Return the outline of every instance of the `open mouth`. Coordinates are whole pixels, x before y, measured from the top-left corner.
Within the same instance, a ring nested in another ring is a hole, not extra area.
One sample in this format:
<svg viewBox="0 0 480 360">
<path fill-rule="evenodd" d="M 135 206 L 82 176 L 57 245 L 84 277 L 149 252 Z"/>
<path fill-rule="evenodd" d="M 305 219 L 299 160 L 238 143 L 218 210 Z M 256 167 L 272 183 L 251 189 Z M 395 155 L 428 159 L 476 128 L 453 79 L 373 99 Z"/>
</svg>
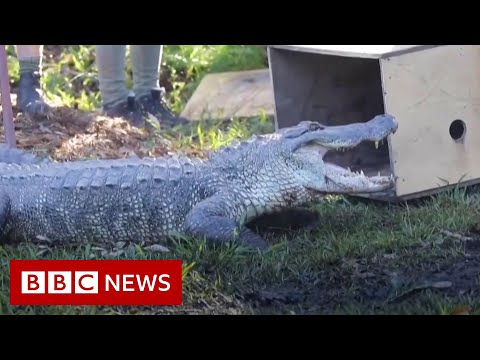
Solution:
<svg viewBox="0 0 480 360">
<path fill-rule="evenodd" d="M 323 149 L 320 150 L 320 154 L 326 164 L 343 168 L 345 176 L 363 176 L 374 179 L 377 178 L 389 177 L 393 175 L 390 164 L 390 156 L 388 140 L 384 139 L 379 141 L 366 141 L 361 143 L 354 147 L 326 148 L 320 145 Z"/>
<path fill-rule="evenodd" d="M 365 141 L 353 147 L 332 147 L 328 148 L 317 143 L 310 146 L 315 146 L 325 165 L 325 182 L 328 192 L 351 193 L 367 193 L 391 191 L 394 187 L 394 177 L 390 165 L 388 141 L 385 139 L 377 141 Z"/>
<path fill-rule="evenodd" d="M 389 140 L 389 135 L 394 134 L 398 128 L 398 123 L 395 118 L 389 115 L 377 115 L 372 120 L 362 123 L 354 123 L 336 126 L 327 126 L 317 132 L 316 136 L 312 137 L 313 142 L 308 147 L 313 146 L 322 158 L 325 168 L 325 181 L 327 190 L 356 193 L 381 191 L 393 188 L 394 180 L 390 157 Z"/>
</svg>

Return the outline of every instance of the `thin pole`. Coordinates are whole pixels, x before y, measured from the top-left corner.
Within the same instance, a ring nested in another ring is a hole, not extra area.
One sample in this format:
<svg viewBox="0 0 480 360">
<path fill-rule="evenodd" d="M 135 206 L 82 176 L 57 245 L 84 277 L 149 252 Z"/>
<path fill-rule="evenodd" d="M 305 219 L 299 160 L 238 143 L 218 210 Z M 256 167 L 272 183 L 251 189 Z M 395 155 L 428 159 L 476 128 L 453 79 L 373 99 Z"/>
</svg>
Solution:
<svg viewBox="0 0 480 360">
<path fill-rule="evenodd" d="M 0 88 L 1 100 L 3 112 L 3 122 L 5 133 L 5 139 L 8 146 L 12 148 L 16 148 L 16 142 L 14 126 L 13 119 L 13 114 L 11 100 L 9 79 L 7 58 L 6 54 L 5 45 L 0 45 Z"/>
</svg>

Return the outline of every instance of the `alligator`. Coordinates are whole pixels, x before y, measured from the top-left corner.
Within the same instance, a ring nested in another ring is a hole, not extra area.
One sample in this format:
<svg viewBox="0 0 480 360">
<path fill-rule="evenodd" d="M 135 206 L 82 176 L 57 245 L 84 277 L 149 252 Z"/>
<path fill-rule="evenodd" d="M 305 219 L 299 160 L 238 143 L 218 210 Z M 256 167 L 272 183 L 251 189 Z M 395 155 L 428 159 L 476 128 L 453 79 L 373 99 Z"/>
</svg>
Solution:
<svg viewBox="0 0 480 360">
<path fill-rule="evenodd" d="M 0 243 L 28 241 L 53 244 L 92 243 L 114 244 L 120 241 L 131 243 L 160 243 L 173 234 L 181 234 L 221 244 L 233 242 L 258 249 L 268 248 L 267 240 L 246 225 L 263 214 L 270 214 L 287 209 L 293 209 L 320 199 L 327 194 L 355 194 L 381 192 L 393 188 L 395 181 L 392 176 L 370 176 L 327 162 L 323 158 L 327 152 L 353 148 L 364 142 L 378 143 L 397 130 L 398 124 L 393 116 L 386 114 L 376 116 L 367 122 L 328 127 L 314 121 L 303 121 L 292 127 L 280 129 L 265 135 L 257 135 L 243 141 L 237 141 L 214 152 L 204 159 L 190 157 L 180 154 L 156 158 L 136 158 L 88 160 L 58 162 L 41 159 L 23 150 L 0 147 Z"/>
</svg>

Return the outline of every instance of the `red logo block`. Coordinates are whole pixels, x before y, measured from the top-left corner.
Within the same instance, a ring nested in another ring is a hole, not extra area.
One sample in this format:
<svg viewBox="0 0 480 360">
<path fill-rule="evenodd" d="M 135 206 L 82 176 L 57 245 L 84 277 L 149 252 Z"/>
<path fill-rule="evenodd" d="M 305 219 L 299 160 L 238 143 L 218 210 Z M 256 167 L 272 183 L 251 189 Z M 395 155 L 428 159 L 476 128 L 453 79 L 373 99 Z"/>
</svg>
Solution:
<svg viewBox="0 0 480 360">
<path fill-rule="evenodd" d="M 182 260 L 10 260 L 10 305 L 182 305 Z"/>
</svg>

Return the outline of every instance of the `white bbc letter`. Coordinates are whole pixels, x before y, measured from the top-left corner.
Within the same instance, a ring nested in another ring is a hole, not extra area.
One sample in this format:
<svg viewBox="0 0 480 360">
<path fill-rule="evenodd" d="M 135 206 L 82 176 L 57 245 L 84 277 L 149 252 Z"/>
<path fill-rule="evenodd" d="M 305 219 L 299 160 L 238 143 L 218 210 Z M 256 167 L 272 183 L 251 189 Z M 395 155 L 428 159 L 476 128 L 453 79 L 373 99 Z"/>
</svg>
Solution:
<svg viewBox="0 0 480 360">
<path fill-rule="evenodd" d="M 161 274 L 163 275 L 160 275 L 158 279 L 159 279 L 159 283 L 163 284 L 165 285 L 164 289 L 163 287 L 158 287 L 159 291 L 169 291 L 171 286 L 169 282 L 163 280 L 164 277 L 169 278 L 170 278 L 170 275 L 166 274 Z"/>
<path fill-rule="evenodd" d="M 68 294 L 72 293 L 72 286 L 71 271 L 48 271 L 48 292 L 53 294 L 57 293 L 58 294 Z"/>
<path fill-rule="evenodd" d="M 128 278 L 132 278 L 135 276 L 132 274 L 124 274 L 123 277 L 123 290 L 124 292 L 131 291 L 135 291 L 135 289 L 133 287 L 129 288 L 127 288 L 127 284 L 129 285 L 133 285 L 133 280 L 127 280 L 127 276 Z"/>
<path fill-rule="evenodd" d="M 116 291 L 120 291 L 120 277 L 117 273 L 116 278 L 115 282 L 111 277 L 110 275 L 106 275 L 105 281 L 106 287 L 105 291 L 110 291 L 109 285 L 110 283 L 115 290 Z"/>
<path fill-rule="evenodd" d="M 98 271 L 75 271 L 75 293 L 79 294 L 78 293 L 82 294 L 86 293 L 91 294 L 98 294 Z"/>
<path fill-rule="evenodd" d="M 45 272 L 26 271 L 22 271 L 21 278 L 22 278 L 21 287 L 21 292 L 24 294 L 45 294 Z"/>
</svg>

